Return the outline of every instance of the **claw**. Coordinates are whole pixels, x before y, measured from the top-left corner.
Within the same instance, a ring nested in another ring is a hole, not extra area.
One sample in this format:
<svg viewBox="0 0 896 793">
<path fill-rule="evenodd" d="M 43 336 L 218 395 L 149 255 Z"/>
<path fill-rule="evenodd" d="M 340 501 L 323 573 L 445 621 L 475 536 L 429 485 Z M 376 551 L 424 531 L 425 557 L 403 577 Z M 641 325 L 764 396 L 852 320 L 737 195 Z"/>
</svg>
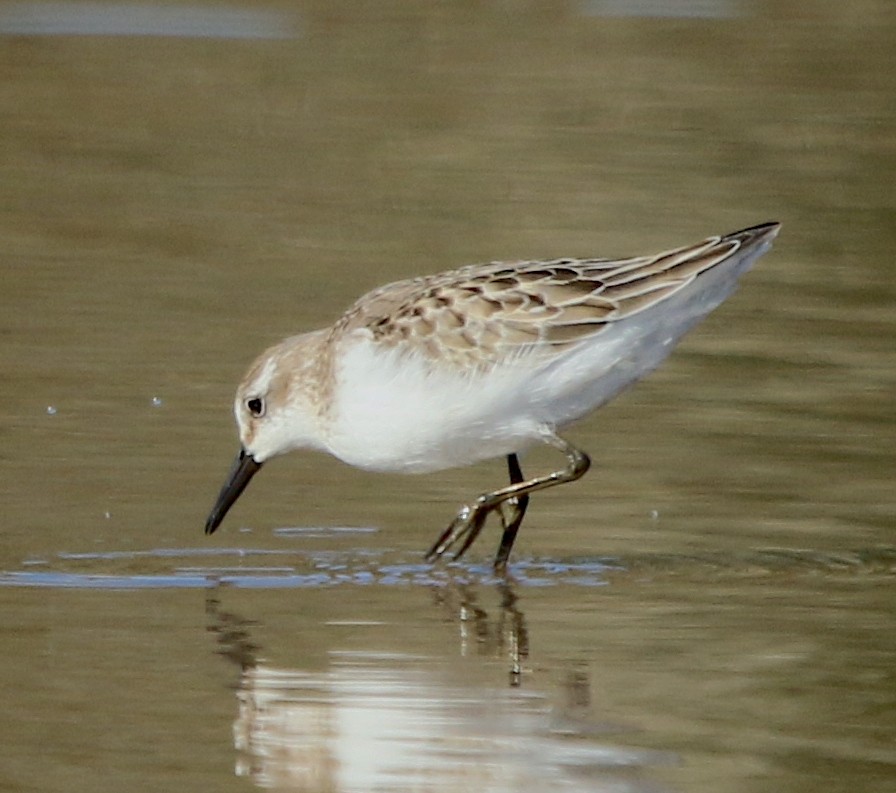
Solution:
<svg viewBox="0 0 896 793">
<path fill-rule="evenodd" d="M 442 556 L 466 532 L 471 517 L 475 508 L 465 504 L 458 512 L 454 519 L 442 533 L 426 555 L 426 560 L 431 561 Z"/>
<path fill-rule="evenodd" d="M 472 510 L 467 520 L 467 524 L 457 538 L 458 540 L 466 533 L 466 538 L 459 550 L 455 553 L 454 558 L 456 560 L 462 557 L 479 535 L 484 525 L 486 519 L 491 509 L 482 507 L 477 505 Z"/>
<path fill-rule="evenodd" d="M 479 535 L 483 527 L 488 514 L 499 506 L 482 503 L 477 503 L 473 505 L 464 505 L 451 523 L 441 535 L 426 556 L 427 561 L 431 561 L 442 556 L 461 540 L 464 540 L 461 546 L 453 556 L 454 560 L 460 559 Z"/>
</svg>

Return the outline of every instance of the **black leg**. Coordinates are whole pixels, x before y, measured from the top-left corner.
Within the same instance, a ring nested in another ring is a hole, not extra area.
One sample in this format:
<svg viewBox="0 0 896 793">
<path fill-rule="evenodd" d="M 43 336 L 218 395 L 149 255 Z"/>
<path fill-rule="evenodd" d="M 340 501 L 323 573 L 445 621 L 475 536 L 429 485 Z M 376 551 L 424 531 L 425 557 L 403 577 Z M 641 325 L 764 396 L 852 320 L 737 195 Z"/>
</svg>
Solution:
<svg viewBox="0 0 896 793">
<path fill-rule="evenodd" d="M 563 452 L 567 460 L 567 467 L 530 480 L 524 480 L 515 454 L 508 455 L 508 465 L 512 482 L 506 487 L 480 495 L 475 501 L 462 507 L 454 519 L 442 533 L 426 555 L 428 562 L 440 557 L 459 542 L 461 546 L 453 556 L 458 559 L 472 544 L 481 532 L 487 516 L 490 512 L 498 511 L 503 517 L 500 506 L 507 501 L 511 507 L 511 520 L 503 519 L 505 530 L 494 565 L 498 569 L 504 566 L 525 511 L 530 493 L 579 479 L 589 469 L 590 461 L 587 455 L 558 436 L 548 428 L 544 428 L 541 437 L 544 442 Z"/>
<path fill-rule="evenodd" d="M 511 509 L 511 519 L 505 524 L 499 548 L 494 561 L 494 569 L 497 571 L 504 570 L 518 531 L 526 512 L 529 501 L 528 493 L 511 499 L 507 502 Z M 525 481 L 521 469 L 517 455 L 514 453 L 507 456 L 508 470 L 511 484 L 517 484 Z"/>
</svg>

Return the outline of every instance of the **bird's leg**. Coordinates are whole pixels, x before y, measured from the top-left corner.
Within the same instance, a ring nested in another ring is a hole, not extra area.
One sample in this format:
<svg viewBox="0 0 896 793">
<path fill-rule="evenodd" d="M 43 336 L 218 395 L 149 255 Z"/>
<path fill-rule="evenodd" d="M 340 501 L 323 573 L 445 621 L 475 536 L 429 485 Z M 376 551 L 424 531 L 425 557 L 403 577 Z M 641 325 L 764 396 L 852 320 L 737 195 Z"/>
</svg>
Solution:
<svg viewBox="0 0 896 793">
<path fill-rule="evenodd" d="M 500 512 L 502 518 L 503 532 L 499 548 L 494 561 L 493 566 L 496 571 L 500 571 L 504 569 L 519 528 L 525 515 L 529 500 L 528 493 L 518 496 L 513 496 L 506 501 L 510 514 L 509 520 L 507 520 L 502 508 Z M 511 485 L 522 483 L 524 479 L 517 455 L 514 453 L 507 456 L 508 469 Z"/>
<path fill-rule="evenodd" d="M 505 525 L 505 533 L 494 564 L 498 567 L 506 541 L 507 546 L 503 558 L 504 564 L 525 510 L 522 501 L 532 492 L 579 479 L 589 468 L 590 460 L 586 454 L 546 428 L 542 432 L 543 440 L 566 454 L 568 467 L 544 476 L 525 481 L 513 481 L 507 486 L 498 490 L 480 495 L 473 503 L 462 507 L 455 518 L 443 532 L 425 557 L 430 561 L 440 557 L 461 539 L 463 543 L 453 558 L 458 559 L 477 538 L 489 513 L 496 510 L 506 501 L 515 499 L 510 523 Z M 522 480 L 522 474 L 516 461 L 516 472 Z M 511 479 L 514 480 L 514 471 L 511 467 Z M 507 465 L 512 466 L 510 458 Z M 512 529 L 510 537 L 506 535 Z"/>
</svg>

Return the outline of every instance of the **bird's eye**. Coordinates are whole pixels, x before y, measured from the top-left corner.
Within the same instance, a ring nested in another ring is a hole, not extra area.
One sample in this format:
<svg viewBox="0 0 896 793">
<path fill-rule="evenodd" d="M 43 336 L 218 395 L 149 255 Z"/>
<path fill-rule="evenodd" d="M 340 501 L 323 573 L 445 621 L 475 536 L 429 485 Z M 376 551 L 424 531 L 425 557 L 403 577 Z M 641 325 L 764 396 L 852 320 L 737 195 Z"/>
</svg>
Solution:
<svg viewBox="0 0 896 793">
<path fill-rule="evenodd" d="M 259 397 L 252 397 L 247 399 L 245 405 L 249 412 L 255 417 L 261 417 L 265 411 L 265 404 L 263 399 Z"/>
</svg>

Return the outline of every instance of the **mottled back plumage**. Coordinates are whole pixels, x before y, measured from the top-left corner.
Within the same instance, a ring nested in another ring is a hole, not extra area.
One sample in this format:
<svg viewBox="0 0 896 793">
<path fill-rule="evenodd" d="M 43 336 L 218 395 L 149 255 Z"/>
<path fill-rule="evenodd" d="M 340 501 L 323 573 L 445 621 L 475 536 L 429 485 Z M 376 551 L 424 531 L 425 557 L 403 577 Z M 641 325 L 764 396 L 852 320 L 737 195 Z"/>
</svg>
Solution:
<svg viewBox="0 0 896 793">
<path fill-rule="evenodd" d="M 725 237 L 712 237 L 700 243 L 654 255 L 622 259 L 560 259 L 544 261 L 494 262 L 392 283 L 362 296 L 333 328 L 338 335 L 364 328 L 381 344 L 419 353 L 433 360 L 463 368 L 488 368 L 522 355 L 548 354 L 600 332 L 610 324 L 651 308 L 690 284 L 701 273 L 724 261 L 737 252 L 748 235 L 749 230 Z"/>
</svg>

